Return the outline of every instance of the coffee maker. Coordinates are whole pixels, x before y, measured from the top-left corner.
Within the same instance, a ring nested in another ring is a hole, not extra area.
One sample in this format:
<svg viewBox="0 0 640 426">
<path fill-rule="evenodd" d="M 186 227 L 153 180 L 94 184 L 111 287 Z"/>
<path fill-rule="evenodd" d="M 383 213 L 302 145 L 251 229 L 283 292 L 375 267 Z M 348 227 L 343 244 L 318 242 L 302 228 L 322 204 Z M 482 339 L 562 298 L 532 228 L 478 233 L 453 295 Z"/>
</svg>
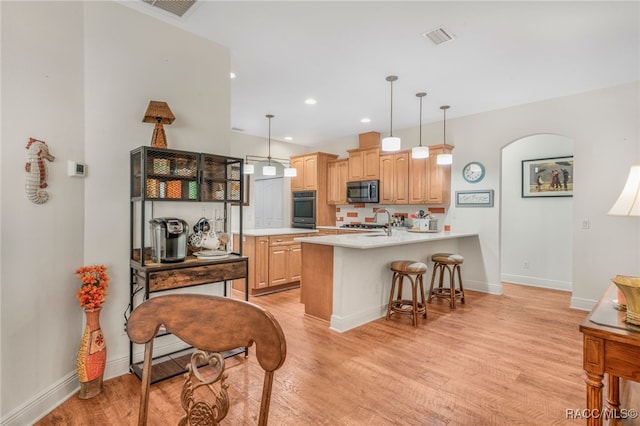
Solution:
<svg viewBox="0 0 640 426">
<path fill-rule="evenodd" d="M 188 226 L 187 222 L 181 219 L 173 218 L 156 218 L 149 221 L 151 227 L 152 247 L 152 261 L 162 263 L 181 262 L 185 260 L 187 253 L 188 231 Z"/>
</svg>

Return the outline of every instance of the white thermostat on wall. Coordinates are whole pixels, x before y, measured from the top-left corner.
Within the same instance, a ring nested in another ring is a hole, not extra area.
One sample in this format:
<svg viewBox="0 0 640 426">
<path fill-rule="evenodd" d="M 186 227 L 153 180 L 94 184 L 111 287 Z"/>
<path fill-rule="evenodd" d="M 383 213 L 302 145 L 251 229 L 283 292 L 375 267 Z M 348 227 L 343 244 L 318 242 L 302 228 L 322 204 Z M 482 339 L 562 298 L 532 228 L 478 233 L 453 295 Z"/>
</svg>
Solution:
<svg viewBox="0 0 640 426">
<path fill-rule="evenodd" d="M 81 163 L 77 163 L 72 161 L 68 161 L 68 176 L 77 177 L 84 177 L 86 174 L 86 168 L 85 164 Z"/>
</svg>

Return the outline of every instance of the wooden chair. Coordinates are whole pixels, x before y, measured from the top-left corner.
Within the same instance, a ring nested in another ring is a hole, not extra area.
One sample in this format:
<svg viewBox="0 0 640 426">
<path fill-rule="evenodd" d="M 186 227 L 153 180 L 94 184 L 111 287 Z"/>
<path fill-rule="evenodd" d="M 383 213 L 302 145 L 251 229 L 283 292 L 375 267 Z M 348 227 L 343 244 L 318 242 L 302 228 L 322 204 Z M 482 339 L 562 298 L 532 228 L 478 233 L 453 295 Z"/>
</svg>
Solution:
<svg viewBox="0 0 640 426">
<path fill-rule="evenodd" d="M 226 416 L 229 405 L 222 352 L 241 347 L 249 347 L 255 342 L 255 354 L 260 365 L 265 371 L 258 425 L 267 425 L 274 371 L 281 367 L 286 357 L 286 342 L 282 329 L 271 313 L 256 305 L 239 300 L 223 297 L 187 294 L 173 294 L 149 299 L 136 308 L 127 322 L 127 332 L 132 343 L 145 344 L 139 418 L 138 425 L 146 425 L 153 354 L 153 342 L 161 326 L 196 349 L 187 368 L 181 399 L 186 415 L 180 420 L 180 425 L 203 424 L 216 424 Z M 196 399 L 195 390 L 209 389 L 213 403 Z M 204 361 L 208 369 L 217 371 L 205 378 L 199 369 Z M 217 381 L 219 386 L 218 392 L 213 386 Z"/>
</svg>

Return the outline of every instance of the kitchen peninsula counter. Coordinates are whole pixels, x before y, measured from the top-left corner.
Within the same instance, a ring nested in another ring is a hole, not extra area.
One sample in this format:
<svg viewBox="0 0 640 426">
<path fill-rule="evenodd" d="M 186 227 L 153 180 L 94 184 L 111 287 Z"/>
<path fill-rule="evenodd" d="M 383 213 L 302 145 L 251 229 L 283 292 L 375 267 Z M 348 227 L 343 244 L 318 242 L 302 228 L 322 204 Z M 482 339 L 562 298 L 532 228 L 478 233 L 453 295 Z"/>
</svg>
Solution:
<svg viewBox="0 0 640 426">
<path fill-rule="evenodd" d="M 414 260 L 426 263 L 429 269 L 424 279 L 427 292 L 432 270 L 431 255 L 438 252 L 460 253 L 465 257 L 464 268 L 465 284 L 470 283 L 466 277 L 485 276 L 477 232 L 459 232 L 417 233 L 394 229 L 391 237 L 380 231 L 363 235 L 338 235 L 311 237 L 298 237 L 294 240 L 302 243 L 302 269 L 301 300 L 305 305 L 305 314 L 328 321 L 331 329 L 342 332 L 385 316 L 391 284 L 392 273 L 389 269 L 389 262 L 396 260 Z"/>
</svg>

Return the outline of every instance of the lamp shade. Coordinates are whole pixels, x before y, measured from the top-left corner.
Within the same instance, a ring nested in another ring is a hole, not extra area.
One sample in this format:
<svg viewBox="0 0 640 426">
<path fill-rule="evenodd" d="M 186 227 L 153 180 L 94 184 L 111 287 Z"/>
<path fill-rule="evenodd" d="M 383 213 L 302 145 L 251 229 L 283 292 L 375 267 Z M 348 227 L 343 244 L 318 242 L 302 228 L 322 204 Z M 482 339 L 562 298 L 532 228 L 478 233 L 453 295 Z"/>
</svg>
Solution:
<svg viewBox="0 0 640 426">
<path fill-rule="evenodd" d="M 608 213 L 609 215 L 628 216 L 640 216 L 640 164 L 631 167 L 626 183 L 618 199 Z"/>
<path fill-rule="evenodd" d="M 442 154 L 438 154 L 437 156 L 436 163 L 439 165 L 451 165 L 452 163 L 452 154 L 446 153 Z"/>
<path fill-rule="evenodd" d="M 412 151 L 411 156 L 414 159 L 424 159 L 429 157 L 429 148 L 425 146 L 415 146 L 417 147 L 412 147 Z"/>
<path fill-rule="evenodd" d="M 243 174 L 250 175 L 250 174 L 254 174 L 255 170 L 254 169 L 254 165 L 252 164 L 245 164 L 243 170 Z"/>
<path fill-rule="evenodd" d="M 175 117 L 166 102 L 156 101 L 150 101 L 150 102 L 143 118 L 143 122 L 151 123 L 172 124 L 175 119 Z"/>
<path fill-rule="evenodd" d="M 267 166 L 263 166 L 262 170 L 262 174 L 265 176 L 275 176 L 276 174 L 276 167 L 274 166 L 269 165 Z"/>
<path fill-rule="evenodd" d="M 401 139 L 398 137 L 387 137 L 382 139 L 381 143 L 381 147 L 382 151 L 389 152 L 396 151 L 400 150 L 401 146 Z"/>
<path fill-rule="evenodd" d="M 288 167 L 284 168 L 284 176 L 287 177 L 296 177 L 297 175 L 297 169 L 292 167 Z"/>
</svg>

